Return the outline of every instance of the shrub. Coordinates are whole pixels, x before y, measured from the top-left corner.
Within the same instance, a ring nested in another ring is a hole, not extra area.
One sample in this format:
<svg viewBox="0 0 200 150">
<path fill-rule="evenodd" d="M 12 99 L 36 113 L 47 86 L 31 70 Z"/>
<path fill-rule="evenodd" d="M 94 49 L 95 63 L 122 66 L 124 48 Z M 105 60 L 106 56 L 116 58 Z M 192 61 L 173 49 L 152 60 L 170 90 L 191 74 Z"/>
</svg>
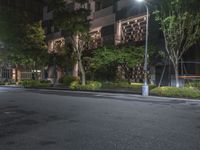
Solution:
<svg viewBox="0 0 200 150">
<path fill-rule="evenodd" d="M 5 85 L 5 83 L 0 82 L 0 85 Z"/>
<path fill-rule="evenodd" d="M 72 83 L 71 81 L 70 88 L 70 89 L 74 90 L 79 89 L 80 83 L 77 81 L 73 81 Z"/>
<path fill-rule="evenodd" d="M 84 88 L 88 90 L 96 90 L 101 88 L 102 87 L 102 83 L 101 83 L 97 81 L 91 81 L 87 82 L 87 83 Z"/>
<path fill-rule="evenodd" d="M 40 85 L 40 81 L 36 80 L 24 80 L 20 82 L 21 85 L 26 88 L 31 87 L 36 87 Z"/>
<path fill-rule="evenodd" d="M 44 84 L 42 83 L 47 84 L 51 84 L 51 81 L 49 80 L 41 80 L 40 83 L 41 83 Z"/>
<path fill-rule="evenodd" d="M 50 81 L 46 81 L 32 80 L 24 80 L 19 83 L 19 84 L 26 88 L 35 88 L 44 87 L 48 87 L 52 84 L 51 83 Z"/>
<path fill-rule="evenodd" d="M 17 83 L 11 82 L 7 82 L 3 83 L 3 85 L 15 85 Z"/>
<path fill-rule="evenodd" d="M 143 83 L 132 83 L 130 84 L 126 81 L 120 81 L 116 82 L 111 82 L 105 83 L 103 84 L 103 88 L 107 88 L 110 89 L 108 88 L 115 89 L 122 89 L 120 88 L 125 89 L 131 89 L 138 92 L 141 92 L 142 90 Z M 150 90 L 156 87 L 155 85 L 149 85 L 149 88 Z"/>
<path fill-rule="evenodd" d="M 120 88 L 131 88 L 131 85 L 126 81 L 120 81 L 116 82 L 107 82 L 103 83 L 103 88 L 111 88 L 115 89 Z"/>
<path fill-rule="evenodd" d="M 80 80 L 76 77 L 70 76 L 65 76 L 61 78 L 60 77 L 59 82 L 67 86 L 71 86 L 69 85 L 74 81 L 78 81 Z"/>
<path fill-rule="evenodd" d="M 200 90 L 192 88 L 185 88 L 187 87 L 183 88 L 169 87 L 159 87 L 161 88 L 156 88 L 152 90 L 151 89 L 151 94 L 159 96 L 173 97 L 186 98 L 193 98 L 195 99 L 200 98 Z"/>
<path fill-rule="evenodd" d="M 189 82 L 185 84 L 185 87 L 192 87 L 200 89 L 200 81 L 196 81 L 194 82 Z"/>
<path fill-rule="evenodd" d="M 77 90 L 77 89 L 82 90 L 96 90 L 101 88 L 102 86 L 102 84 L 100 82 L 96 81 L 89 81 L 85 84 L 87 85 L 82 85 L 77 81 L 75 81 L 71 83 L 70 88 L 70 89 Z"/>
<path fill-rule="evenodd" d="M 63 84 L 64 77 L 65 76 L 61 77 L 58 81 L 59 83 Z"/>
<path fill-rule="evenodd" d="M 131 83 L 131 87 L 134 89 L 138 89 L 142 90 L 142 85 L 143 87 L 144 83 Z M 147 85 L 149 86 L 149 90 L 151 90 L 157 87 L 156 86 L 156 85 L 151 84 Z"/>
</svg>

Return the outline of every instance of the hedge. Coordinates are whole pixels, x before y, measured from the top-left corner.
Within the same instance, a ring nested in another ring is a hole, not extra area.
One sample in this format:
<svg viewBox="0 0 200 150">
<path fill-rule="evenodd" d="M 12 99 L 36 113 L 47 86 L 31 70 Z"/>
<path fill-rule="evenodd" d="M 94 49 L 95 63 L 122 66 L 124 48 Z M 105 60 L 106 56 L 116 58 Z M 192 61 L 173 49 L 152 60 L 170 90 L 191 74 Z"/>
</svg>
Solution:
<svg viewBox="0 0 200 150">
<path fill-rule="evenodd" d="M 5 83 L 0 82 L 0 85 L 5 85 Z"/>
<path fill-rule="evenodd" d="M 79 81 L 79 78 L 67 75 L 65 76 L 64 76 L 59 79 L 59 83 L 60 83 L 66 86 L 70 86 L 71 83 L 75 81 Z"/>
<path fill-rule="evenodd" d="M 169 87 L 160 87 L 153 89 L 149 92 L 153 95 L 162 96 L 170 97 L 185 98 L 199 99 L 200 97 L 200 90 L 199 90 L 195 88 L 191 88 L 183 87 L 185 88 Z"/>
<path fill-rule="evenodd" d="M 89 81 L 85 84 L 87 85 L 81 85 L 80 82 L 76 81 L 73 81 L 70 86 L 70 89 L 75 90 L 97 90 L 101 88 L 102 86 L 102 84 L 100 82 L 96 81 Z"/>
<path fill-rule="evenodd" d="M 194 82 L 189 82 L 185 84 L 185 87 L 191 87 L 200 89 L 200 81 L 196 81 Z"/>
<path fill-rule="evenodd" d="M 26 88 L 37 88 L 46 87 L 50 87 L 51 83 L 51 81 L 45 80 L 40 80 L 42 81 L 38 80 L 24 80 L 20 82 L 20 86 L 21 85 Z"/>
<path fill-rule="evenodd" d="M 117 82 L 107 82 L 103 83 L 103 88 L 106 89 L 130 89 L 134 91 L 141 92 L 142 90 L 143 83 L 132 83 L 130 84 L 126 81 L 119 81 Z M 150 84 L 149 87 L 150 90 L 156 87 L 155 85 Z"/>
</svg>

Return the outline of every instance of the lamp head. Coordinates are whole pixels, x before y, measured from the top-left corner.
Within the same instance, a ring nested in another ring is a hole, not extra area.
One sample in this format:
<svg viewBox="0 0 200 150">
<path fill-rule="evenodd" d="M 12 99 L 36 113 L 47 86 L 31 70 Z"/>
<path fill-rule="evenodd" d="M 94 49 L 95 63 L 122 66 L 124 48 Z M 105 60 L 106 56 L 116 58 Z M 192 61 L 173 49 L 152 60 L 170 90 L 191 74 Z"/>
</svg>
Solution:
<svg viewBox="0 0 200 150">
<path fill-rule="evenodd" d="M 145 1 L 143 0 L 135 0 L 140 3 Z"/>
</svg>

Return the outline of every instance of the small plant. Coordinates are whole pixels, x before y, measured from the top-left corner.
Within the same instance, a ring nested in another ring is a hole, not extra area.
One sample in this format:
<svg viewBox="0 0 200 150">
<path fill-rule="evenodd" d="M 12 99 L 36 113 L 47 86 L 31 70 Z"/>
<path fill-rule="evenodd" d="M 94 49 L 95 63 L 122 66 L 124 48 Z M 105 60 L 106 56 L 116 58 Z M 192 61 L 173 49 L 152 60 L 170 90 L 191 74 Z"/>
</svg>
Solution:
<svg viewBox="0 0 200 150">
<path fill-rule="evenodd" d="M 44 84 L 42 83 L 47 84 L 51 84 L 51 81 L 49 80 L 40 80 L 40 83 Z"/>
<path fill-rule="evenodd" d="M 85 88 L 85 89 L 90 90 L 96 90 L 101 88 L 102 87 L 102 83 L 101 83 L 97 81 L 90 81 L 86 83 Z"/>
<path fill-rule="evenodd" d="M 20 82 L 21 85 L 26 88 L 33 87 L 38 87 L 40 85 L 40 81 L 38 80 L 24 80 Z"/>
<path fill-rule="evenodd" d="M 0 81 L 0 85 L 5 85 L 5 83 L 1 82 Z"/>
<path fill-rule="evenodd" d="M 200 89 L 200 81 L 197 81 L 193 82 L 189 82 L 185 84 L 185 87 L 189 87 L 192 88 L 190 87 Z"/>
<path fill-rule="evenodd" d="M 141 92 L 143 84 L 144 83 L 132 83 L 130 84 L 126 81 L 118 81 L 116 82 L 111 82 L 103 83 L 103 88 L 108 89 L 130 89 L 136 92 Z M 150 84 L 149 87 L 150 90 L 156 87 L 155 85 Z"/>
<path fill-rule="evenodd" d="M 81 84 L 77 81 L 73 81 L 72 83 L 71 81 L 70 88 L 70 89 L 74 90 L 79 89 L 80 85 Z"/>
<path fill-rule="evenodd" d="M 48 87 L 52 84 L 51 83 L 50 81 L 46 81 L 42 80 L 43 81 L 35 80 L 24 80 L 19 83 L 19 84 L 26 88 L 35 88 Z"/>
<path fill-rule="evenodd" d="M 151 89 L 151 94 L 159 96 L 174 97 L 184 98 L 188 98 L 199 99 L 200 97 L 200 90 L 192 88 L 186 88 L 188 87 L 183 88 L 171 87 L 158 87 L 160 88 L 156 88 L 152 90 Z"/>
<path fill-rule="evenodd" d="M 63 84 L 64 76 L 60 78 L 59 78 L 58 82 L 61 84 Z"/>
<path fill-rule="evenodd" d="M 81 85 L 80 82 L 76 81 L 75 81 L 71 83 L 70 88 L 70 89 L 75 90 L 97 90 L 101 88 L 102 86 L 102 84 L 100 82 L 96 81 L 89 81 L 85 84 L 87 85 Z"/>
<path fill-rule="evenodd" d="M 59 82 L 67 86 L 70 86 L 71 83 L 75 81 L 79 81 L 80 80 L 76 77 L 70 76 L 67 76 L 69 75 L 65 76 L 59 79 Z"/>
<path fill-rule="evenodd" d="M 120 88 L 131 88 L 131 84 L 130 84 L 126 81 L 118 81 L 116 82 L 107 82 L 103 83 L 103 88 L 111 88 L 115 89 Z"/>
</svg>

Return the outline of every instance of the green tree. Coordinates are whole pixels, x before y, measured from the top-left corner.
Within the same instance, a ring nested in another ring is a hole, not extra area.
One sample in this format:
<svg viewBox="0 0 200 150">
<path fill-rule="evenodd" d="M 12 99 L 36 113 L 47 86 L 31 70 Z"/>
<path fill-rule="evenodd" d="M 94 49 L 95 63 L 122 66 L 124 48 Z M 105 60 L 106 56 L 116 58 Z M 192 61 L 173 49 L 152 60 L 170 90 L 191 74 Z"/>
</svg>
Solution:
<svg viewBox="0 0 200 150">
<path fill-rule="evenodd" d="M 131 79 L 133 68 L 142 63 L 143 62 L 144 48 L 140 46 L 136 47 L 137 46 L 122 46 L 118 47 L 103 47 L 96 50 L 95 49 L 94 56 L 92 59 L 91 67 L 95 69 L 97 69 L 103 66 L 115 65 L 117 68 L 119 65 L 124 72 L 127 79 L 129 83 L 131 83 Z"/>
<path fill-rule="evenodd" d="M 28 58 L 32 59 L 32 60 L 34 63 L 35 67 L 41 66 L 40 65 L 45 63 L 46 59 L 45 60 L 47 53 L 47 47 L 45 41 L 45 36 L 44 31 L 42 27 L 42 23 L 39 21 L 31 24 L 27 24 L 25 27 L 25 30 L 23 38 L 20 39 L 21 46 L 20 51 L 20 53 L 22 53 Z"/>
<path fill-rule="evenodd" d="M 82 60 L 83 56 L 82 54 L 86 47 L 87 43 L 89 39 L 88 37 L 89 25 L 90 27 L 88 17 L 90 13 L 90 11 L 85 4 L 89 1 L 87 0 L 74 0 L 73 3 L 79 4 L 79 7 L 75 9 L 73 8 L 67 8 L 64 0 L 60 0 L 56 1 L 50 1 L 50 5 L 51 5 L 55 6 L 53 10 L 54 23 L 56 27 L 60 29 L 66 33 L 65 35 L 66 39 L 70 41 L 73 50 L 76 55 L 76 58 L 78 62 L 79 70 L 81 74 L 81 81 L 84 86 L 86 82 L 85 71 Z"/>
<path fill-rule="evenodd" d="M 173 65 L 175 73 L 176 82 L 176 86 L 179 87 L 178 73 L 179 69 L 179 62 L 182 57 L 186 51 L 188 51 L 200 38 L 200 13 L 199 9 L 200 4 L 198 0 L 162 0 L 157 6 L 157 10 L 154 12 L 156 16 L 156 20 L 160 23 L 161 27 L 161 29 L 163 32 L 165 43 L 165 48 L 168 55 Z"/>
<path fill-rule="evenodd" d="M 0 40 L 3 44 L 4 45 L 4 49 L 6 49 L 6 53 L 2 53 L 2 55 L 8 59 L 14 64 L 17 66 L 23 66 L 23 65 L 27 66 L 31 69 L 37 70 L 37 69 L 45 64 L 45 59 L 47 55 L 47 49 L 44 38 L 45 40 L 44 30 L 43 30 L 41 21 L 33 20 L 31 20 L 29 14 L 26 12 L 20 11 L 16 9 L 6 8 L 1 8 L 0 13 Z"/>
</svg>

